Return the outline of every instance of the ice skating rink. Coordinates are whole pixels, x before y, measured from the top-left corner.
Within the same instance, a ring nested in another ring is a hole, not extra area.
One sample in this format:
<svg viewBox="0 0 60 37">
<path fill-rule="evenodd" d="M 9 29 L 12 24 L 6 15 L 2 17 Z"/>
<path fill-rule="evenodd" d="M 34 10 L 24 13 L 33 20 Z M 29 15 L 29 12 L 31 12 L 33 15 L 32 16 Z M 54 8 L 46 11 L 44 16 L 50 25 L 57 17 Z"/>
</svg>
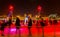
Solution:
<svg viewBox="0 0 60 37">
<path fill-rule="evenodd" d="M 29 35 L 29 31 L 28 26 L 25 26 L 23 25 L 19 28 L 21 29 L 16 29 L 16 27 L 15 26 L 10 28 L 7 26 L 4 28 L 4 33 L 3 31 L 4 37 L 42 37 L 44 34 L 44 37 L 60 37 L 60 23 L 56 24 L 58 25 L 48 25 L 43 28 L 41 26 L 37 27 L 34 23 L 30 29 L 31 35 Z M 2 37 L 1 34 L 2 36 L 2 31 L 0 29 L 0 37 Z"/>
</svg>

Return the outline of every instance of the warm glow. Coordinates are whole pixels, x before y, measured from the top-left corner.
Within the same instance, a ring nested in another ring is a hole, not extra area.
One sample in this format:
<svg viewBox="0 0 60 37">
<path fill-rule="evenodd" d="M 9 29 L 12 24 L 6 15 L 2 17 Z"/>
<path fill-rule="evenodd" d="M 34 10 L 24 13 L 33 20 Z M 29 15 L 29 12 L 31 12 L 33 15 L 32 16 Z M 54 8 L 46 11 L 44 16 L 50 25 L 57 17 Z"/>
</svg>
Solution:
<svg viewBox="0 0 60 37">
<path fill-rule="evenodd" d="M 38 16 L 37 16 L 38 18 L 40 17 Z"/>
<path fill-rule="evenodd" d="M 25 17 L 28 15 L 24 14 L 24 18 Z"/>
<path fill-rule="evenodd" d="M 13 11 L 13 6 L 11 4 L 9 7 L 9 10 Z"/>
<path fill-rule="evenodd" d="M 30 13 L 29 15 L 30 19 L 32 16 Z"/>
<path fill-rule="evenodd" d="M 37 7 L 38 12 L 40 12 L 42 8 L 40 5 Z"/>
<path fill-rule="evenodd" d="M 36 14 L 36 19 L 38 17 Z"/>
</svg>

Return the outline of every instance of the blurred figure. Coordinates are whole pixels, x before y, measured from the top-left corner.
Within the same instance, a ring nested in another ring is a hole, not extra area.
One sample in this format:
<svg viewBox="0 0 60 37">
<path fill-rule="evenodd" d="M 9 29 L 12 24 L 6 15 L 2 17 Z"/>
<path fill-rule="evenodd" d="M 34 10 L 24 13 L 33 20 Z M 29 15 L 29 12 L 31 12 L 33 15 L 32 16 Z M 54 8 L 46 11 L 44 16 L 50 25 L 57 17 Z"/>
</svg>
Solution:
<svg viewBox="0 0 60 37">
<path fill-rule="evenodd" d="M 8 37 L 9 35 L 10 29 L 9 31 L 9 26 L 7 24 L 4 28 L 4 37 Z"/>
<path fill-rule="evenodd" d="M 9 26 L 9 23 L 5 17 L 4 21 L 1 21 L 1 23 L 0 28 L 2 32 L 2 37 L 4 34 L 4 28 L 7 26 Z"/>
<path fill-rule="evenodd" d="M 29 16 L 28 20 L 28 24 L 29 34 L 31 37 L 31 33 L 30 29 L 32 25 L 32 20 Z"/>
<path fill-rule="evenodd" d="M 37 16 L 36 25 L 38 29 L 40 26 L 40 22 L 41 16 Z"/>
<path fill-rule="evenodd" d="M 15 22 L 13 21 L 10 27 L 10 31 L 9 34 L 10 32 L 10 37 L 15 37 L 16 36 L 16 32 L 17 30 L 16 29 Z"/>
<path fill-rule="evenodd" d="M 27 26 L 28 20 L 28 15 L 25 16 L 24 25 Z"/>
<path fill-rule="evenodd" d="M 11 16 L 10 18 L 9 16 L 7 21 L 6 17 L 4 21 L 2 21 L 1 26 L 2 35 L 4 35 L 4 34 L 3 31 L 4 33 L 4 28 L 7 26 L 9 26 L 9 28 L 12 22 Z"/>
<path fill-rule="evenodd" d="M 36 24 L 36 20 L 33 20 L 32 27 L 36 27 L 37 25 Z"/>
<path fill-rule="evenodd" d="M 0 29 L 1 31 L 1 26 L 2 22 L 0 19 Z"/>
<path fill-rule="evenodd" d="M 5 26 L 9 26 L 8 19 L 10 18 L 5 18 L 4 21 Z"/>
<path fill-rule="evenodd" d="M 21 28 L 20 27 L 20 20 L 18 15 L 16 18 L 16 23 L 15 24 L 17 29 Z"/>
<path fill-rule="evenodd" d="M 45 26 L 45 22 L 44 21 L 42 17 L 40 23 L 43 28 Z"/>
<path fill-rule="evenodd" d="M 16 18 L 15 26 L 16 24 L 17 32 L 18 36 L 20 37 L 20 29 L 19 31 L 20 27 L 20 19 L 18 15 Z"/>
<path fill-rule="evenodd" d="M 50 16 L 49 20 L 49 24 L 52 25 L 52 21 Z"/>
<path fill-rule="evenodd" d="M 43 16 L 38 17 L 40 18 L 40 24 L 41 26 L 45 26 L 45 22 L 47 22 L 41 17 Z"/>
<path fill-rule="evenodd" d="M 3 21 L 2 20 L 1 25 L 2 36 L 4 36 L 4 31 L 5 25 Z"/>
<path fill-rule="evenodd" d="M 26 15 L 25 22 L 26 24 L 28 20 L 28 17 Z"/>
<path fill-rule="evenodd" d="M 58 24 L 56 23 L 58 23 L 56 18 L 54 16 L 53 20 L 53 24 L 56 25 Z"/>
<path fill-rule="evenodd" d="M 54 37 L 56 37 L 56 27 L 58 23 L 56 17 L 53 17 L 53 21 L 54 29 Z"/>
<path fill-rule="evenodd" d="M 16 27 L 15 22 L 16 21 L 12 21 L 12 24 L 10 26 L 11 28 L 15 28 Z"/>
<path fill-rule="evenodd" d="M 7 22 L 9 26 L 12 24 L 12 16 L 10 17 L 8 17 L 8 21 Z"/>
<path fill-rule="evenodd" d="M 44 37 L 44 29 L 45 23 L 42 17 L 41 20 L 40 24 L 42 27 L 42 37 Z"/>
<path fill-rule="evenodd" d="M 35 21 L 38 22 L 36 24 L 37 28 L 40 28 L 40 20 Z"/>
</svg>

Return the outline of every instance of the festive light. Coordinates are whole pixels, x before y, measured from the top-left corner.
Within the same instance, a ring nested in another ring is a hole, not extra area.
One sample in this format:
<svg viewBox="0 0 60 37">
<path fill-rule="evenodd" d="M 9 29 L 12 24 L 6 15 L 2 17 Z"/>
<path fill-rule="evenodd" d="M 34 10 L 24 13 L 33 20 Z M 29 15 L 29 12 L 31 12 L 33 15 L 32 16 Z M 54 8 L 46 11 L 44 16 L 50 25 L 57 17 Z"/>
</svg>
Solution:
<svg viewBox="0 0 60 37">
<path fill-rule="evenodd" d="M 31 19 L 32 15 L 31 14 L 28 15 Z"/>
<path fill-rule="evenodd" d="M 37 18 L 39 16 L 36 15 L 35 17 Z"/>
<path fill-rule="evenodd" d="M 24 14 L 25 17 L 28 15 Z"/>
<path fill-rule="evenodd" d="M 13 6 L 11 4 L 9 7 L 10 12 L 11 11 L 13 11 Z"/>
<path fill-rule="evenodd" d="M 13 28 L 10 30 L 15 32 L 16 30 L 16 28 Z"/>
<path fill-rule="evenodd" d="M 40 5 L 37 7 L 38 12 L 40 12 L 42 8 Z"/>
</svg>

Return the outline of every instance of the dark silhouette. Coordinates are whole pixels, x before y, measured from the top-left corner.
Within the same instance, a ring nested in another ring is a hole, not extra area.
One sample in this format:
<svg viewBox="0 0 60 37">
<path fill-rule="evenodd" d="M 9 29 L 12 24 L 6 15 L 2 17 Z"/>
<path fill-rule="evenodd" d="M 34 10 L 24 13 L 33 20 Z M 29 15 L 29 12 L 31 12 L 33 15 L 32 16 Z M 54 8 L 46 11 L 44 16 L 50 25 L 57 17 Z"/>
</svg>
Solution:
<svg viewBox="0 0 60 37">
<path fill-rule="evenodd" d="M 16 28 L 19 29 L 20 25 L 20 20 L 17 16 L 16 18 L 16 22 L 15 25 L 16 23 Z"/>
<path fill-rule="evenodd" d="M 41 22 L 40 23 L 42 27 L 42 37 L 44 37 L 44 29 L 45 23 L 43 19 L 44 18 L 41 18 Z"/>
<path fill-rule="evenodd" d="M 50 25 L 52 25 L 52 21 L 50 16 L 48 23 L 49 22 Z"/>
<path fill-rule="evenodd" d="M 58 25 L 56 24 L 58 23 L 55 17 L 52 19 L 54 19 L 53 22 L 54 25 Z"/>
<path fill-rule="evenodd" d="M 32 26 L 32 20 L 30 18 L 28 24 L 29 27 Z"/>
<path fill-rule="evenodd" d="M 28 20 L 28 24 L 29 36 L 31 36 L 31 32 L 30 29 L 32 25 L 32 20 L 29 16 Z"/>
<path fill-rule="evenodd" d="M 2 32 L 2 36 L 4 36 L 4 35 L 3 31 L 4 33 L 5 23 L 3 22 L 2 21 L 0 29 Z"/>
<path fill-rule="evenodd" d="M 1 30 L 4 31 L 4 26 L 5 26 L 3 22 L 1 24 Z"/>
<path fill-rule="evenodd" d="M 19 32 L 20 25 L 20 21 L 19 17 L 16 17 L 16 23 L 15 23 L 17 30 L 18 33 L 19 31 L 18 35 L 19 33 L 19 37 L 20 37 L 20 30 Z"/>
<path fill-rule="evenodd" d="M 9 21 L 8 19 L 7 23 L 9 26 L 12 24 L 12 17 L 9 17 Z"/>
<path fill-rule="evenodd" d="M 56 19 L 54 19 L 53 22 L 54 26 L 55 25 L 58 23 Z"/>
<path fill-rule="evenodd" d="M 42 17 L 40 22 L 41 26 L 45 26 L 45 23 Z"/>
</svg>

